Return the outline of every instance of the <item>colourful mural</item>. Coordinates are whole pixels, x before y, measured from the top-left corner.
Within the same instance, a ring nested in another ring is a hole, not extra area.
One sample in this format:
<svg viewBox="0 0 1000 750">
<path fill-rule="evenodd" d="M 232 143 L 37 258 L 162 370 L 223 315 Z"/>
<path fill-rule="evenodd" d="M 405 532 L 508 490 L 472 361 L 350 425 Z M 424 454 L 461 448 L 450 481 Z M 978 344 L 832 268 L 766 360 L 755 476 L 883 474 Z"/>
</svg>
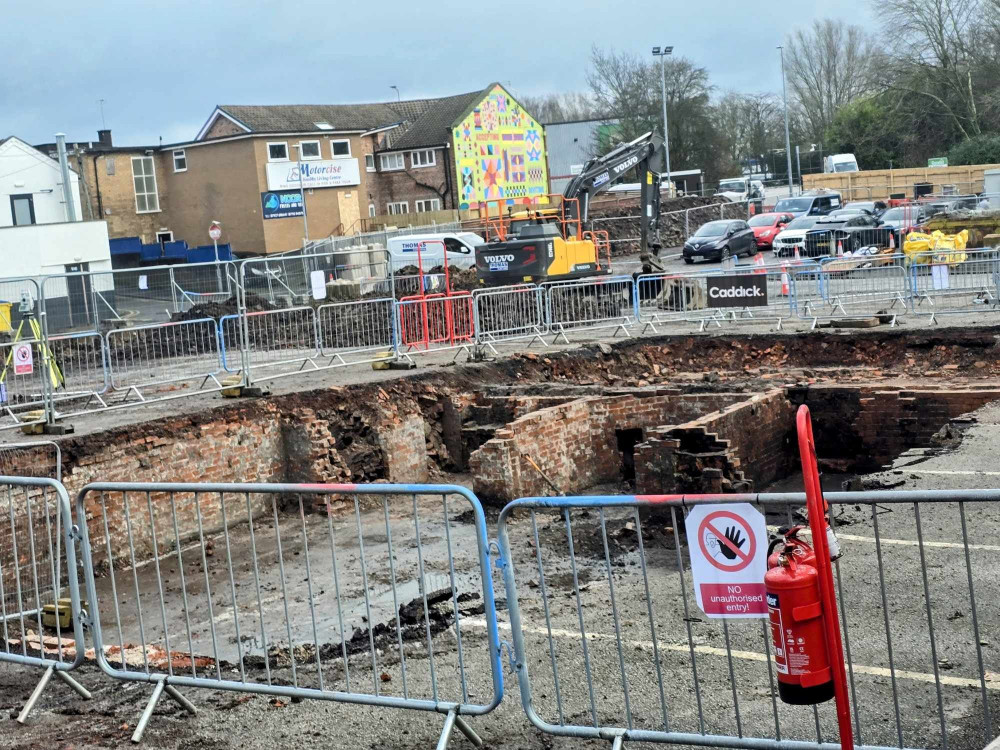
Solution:
<svg viewBox="0 0 1000 750">
<path fill-rule="evenodd" d="M 496 86 L 453 131 L 454 149 L 460 193 L 460 208 L 476 210 L 481 202 L 499 200 L 506 204 L 527 204 L 546 201 L 547 177 L 543 131 L 541 125 L 521 109 L 520 105 L 500 86 Z"/>
</svg>

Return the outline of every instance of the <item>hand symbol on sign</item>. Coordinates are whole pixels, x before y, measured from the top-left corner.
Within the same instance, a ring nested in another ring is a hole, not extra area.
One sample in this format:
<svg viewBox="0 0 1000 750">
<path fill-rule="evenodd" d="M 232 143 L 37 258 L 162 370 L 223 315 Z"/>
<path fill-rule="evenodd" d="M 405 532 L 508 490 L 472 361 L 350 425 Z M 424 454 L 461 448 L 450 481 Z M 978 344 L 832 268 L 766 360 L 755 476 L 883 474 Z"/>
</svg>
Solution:
<svg viewBox="0 0 1000 750">
<path fill-rule="evenodd" d="M 742 537 L 740 529 L 736 527 L 727 527 L 725 533 L 725 537 L 735 548 L 740 549 L 747 539 Z M 724 557 L 729 560 L 735 560 L 738 554 L 731 548 L 720 541 L 719 545 L 719 550 Z"/>
</svg>

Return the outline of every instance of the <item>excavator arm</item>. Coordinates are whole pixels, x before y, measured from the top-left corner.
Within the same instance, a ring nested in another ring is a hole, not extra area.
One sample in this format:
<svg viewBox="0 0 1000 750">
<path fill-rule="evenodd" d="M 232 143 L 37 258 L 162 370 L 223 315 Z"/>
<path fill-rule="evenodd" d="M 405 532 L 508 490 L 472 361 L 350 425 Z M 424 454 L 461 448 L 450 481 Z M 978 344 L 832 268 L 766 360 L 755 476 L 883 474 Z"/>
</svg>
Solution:
<svg viewBox="0 0 1000 750">
<path fill-rule="evenodd" d="M 637 168 L 640 178 L 641 189 L 640 204 L 640 251 L 645 257 L 651 250 L 655 257 L 660 252 L 659 222 L 661 194 L 660 189 L 665 160 L 664 140 L 659 135 L 649 132 L 630 142 L 621 145 L 603 156 L 593 158 L 585 164 L 583 170 L 567 184 L 562 197 L 567 200 L 567 218 L 579 219 L 584 224 L 588 219 L 590 202 L 595 196 L 622 181 L 629 172 Z M 574 216 L 578 209 L 580 216 Z"/>
</svg>

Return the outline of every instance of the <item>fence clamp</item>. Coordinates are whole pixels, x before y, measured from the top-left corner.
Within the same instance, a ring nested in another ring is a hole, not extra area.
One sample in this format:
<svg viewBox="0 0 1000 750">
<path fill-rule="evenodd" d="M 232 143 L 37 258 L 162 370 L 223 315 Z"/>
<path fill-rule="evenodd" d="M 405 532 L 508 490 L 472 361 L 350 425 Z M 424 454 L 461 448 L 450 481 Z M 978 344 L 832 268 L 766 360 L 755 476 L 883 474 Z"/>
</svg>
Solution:
<svg viewBox="0 0 1000 750">
<path fill-rule="evenodd" d="M 78 525 L 74 524 L 68 531 L 68 536 L 72 539 L 79 542 L 82 538 L 82 534 Z"/>
<path fill-rule="evenodd" d="M 502 572 L 506 568 L 507 562 L 503 555 L 503 554 L 497 541 L 489 541 L 489 550 L 490 554 L 495 554 L 494 567 Z"/>
</svg>

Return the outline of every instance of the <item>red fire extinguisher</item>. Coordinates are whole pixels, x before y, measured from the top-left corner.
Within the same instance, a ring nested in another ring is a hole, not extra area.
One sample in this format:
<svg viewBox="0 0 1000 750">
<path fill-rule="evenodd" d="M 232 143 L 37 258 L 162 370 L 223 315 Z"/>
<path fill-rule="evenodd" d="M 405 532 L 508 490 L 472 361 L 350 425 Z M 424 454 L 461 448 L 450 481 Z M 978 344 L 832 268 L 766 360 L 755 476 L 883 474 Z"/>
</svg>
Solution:
<svg viewBox="0 0 1000 750">
<path fill-rule="evenodd" d="M 778 693 L 783 702 L 795 705 L 810 705 L 830 700 L 834 695 L 834 680 L 828 657 L 823 620 L 823 610 L 817 569 L 804 560 L 816 561 L 811 547 L 793 536 L 765 576 L 765 586 L 776 668 L 778 675 Z"/>
</svg>

